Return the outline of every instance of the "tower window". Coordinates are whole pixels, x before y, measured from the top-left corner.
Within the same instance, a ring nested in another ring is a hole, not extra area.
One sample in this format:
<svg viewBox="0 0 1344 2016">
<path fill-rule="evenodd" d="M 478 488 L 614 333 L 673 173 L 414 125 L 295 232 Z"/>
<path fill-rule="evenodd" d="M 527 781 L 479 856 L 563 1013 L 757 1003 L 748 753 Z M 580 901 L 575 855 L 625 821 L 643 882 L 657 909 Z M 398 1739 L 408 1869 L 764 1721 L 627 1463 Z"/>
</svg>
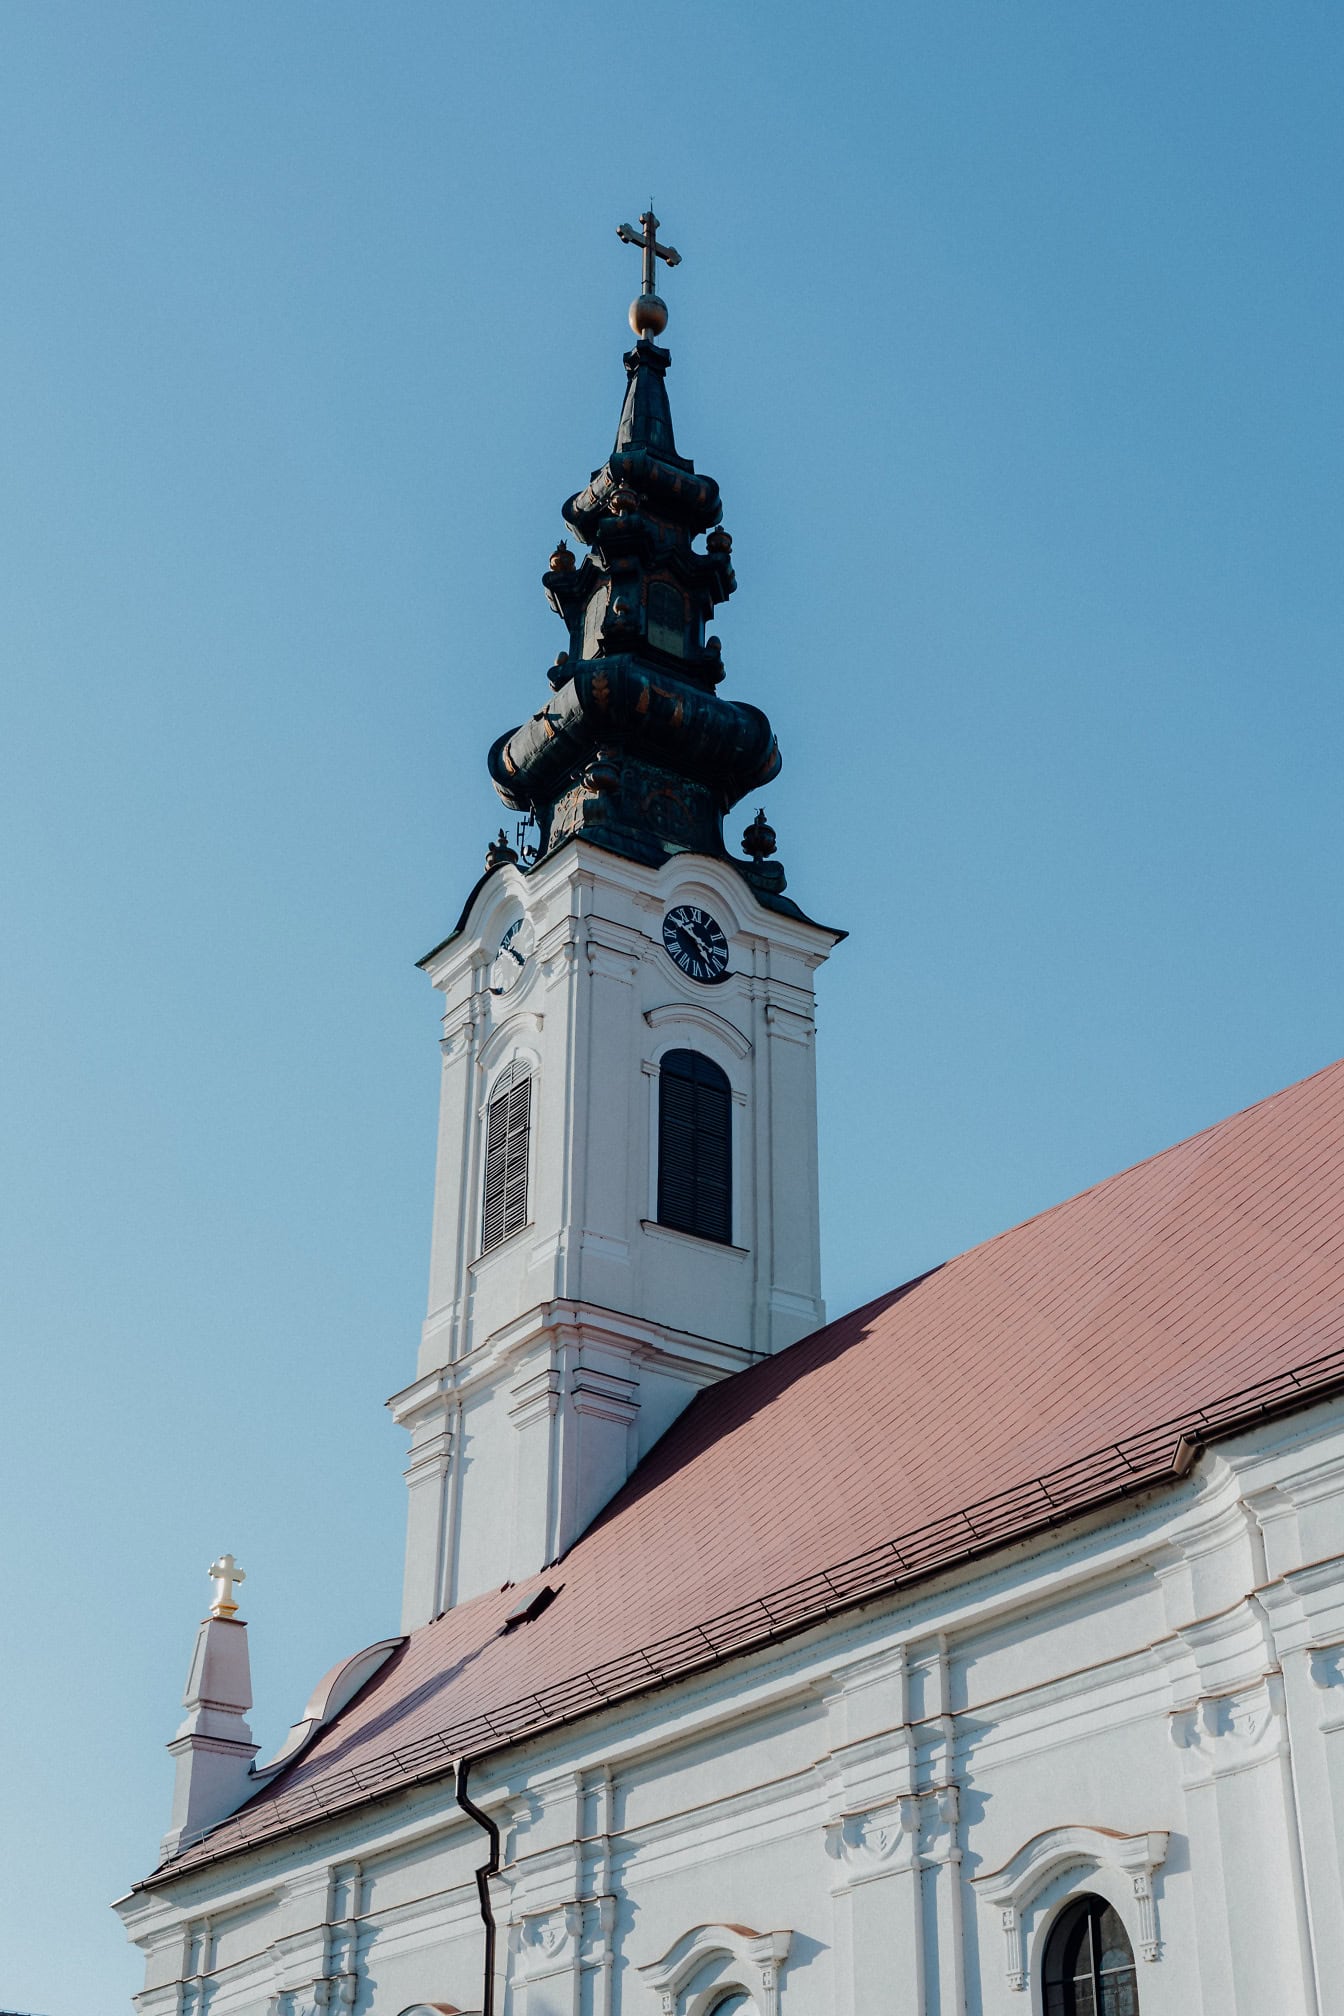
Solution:
<svg viewBox="0 0 1344 2016">
<path fill-rule="evenodd" d="M 685 654 L 686 610 L 684 597 L 673 585 L 665 581 L 654 581 L 649 586 L 647 598 L 647 634 L 650 645 L 679 657 Z"/>
<path fill-rule="evenodd" d="M 731 1091 L 726 1073 L 709 1058 L 690 1050 L 674 1050 L 662 1057 L 659 1079 L 658 1223 L 722 1243 L 731 1244 Z"/>
<path fill-rule="evenodd" d="M 483 1216 L 482 1252 L 488 1252 L 527 1222 L 527 1187 L 531 1077 L 525 1065 L 514 1063 L 502 1074 L 487 1108 L 485 1185 Z"/>
<path fill-rule="evenodd" d="M 608 587 L 604 582 L 590 598 L 585 609 L 583 630 L 582 653 L 584 659 L 588 660 L 597 656 L 600 650 L 602 625 L 606 614 L 609 596 Z"/>
<path fill-rule="evenodd" d="M 1078 1898 L 1063 1911 L 1051 1933 L 1044 1956 L 1043 1976 L 1045 2016 L 1138 2016 L 1137 1978 L 1133 1954 L 1119 1914 L 1101 1897 L 1088 1895 Z"/>
</svg>

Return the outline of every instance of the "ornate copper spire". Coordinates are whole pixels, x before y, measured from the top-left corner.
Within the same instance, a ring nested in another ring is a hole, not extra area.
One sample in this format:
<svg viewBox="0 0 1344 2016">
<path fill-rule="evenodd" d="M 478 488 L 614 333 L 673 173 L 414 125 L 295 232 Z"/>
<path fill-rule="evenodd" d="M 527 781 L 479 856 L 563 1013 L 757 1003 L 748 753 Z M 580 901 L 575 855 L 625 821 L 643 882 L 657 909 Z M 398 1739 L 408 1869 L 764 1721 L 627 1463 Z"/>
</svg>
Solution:
<svg viewBox="0 0 1344 2016">
<path fill-rule="evenodd" d="M 567 645 L 548 672 L 555 696 L 541 712 L 497 740 L 489 755 L 490 775 L 504 803 L 536 819 L 540 860 L 577 835 L 613 852 L 654 865 L 686 850 L 730 860 L 723 837 L 724 814 L 779 773 L 780 757 L 768 717 L 757 707 L 717 696 L 724 670 L 719 638 L 705 634 L 716 609 L 733 593 L 732 541 L 722 529 L 719 486 L 677 451 L 665 381 L 672 357 L 645 333 L 666 323 L 666 308 L 651 291 L 656 259 L 675 265 L 680 255 L 657 240 L 658 221 L 651 208 L 619 234 L 643 253 L 645 290 L 630 313 L 639 340 L 624 358 L 628 383 L 612 453 L 562 509 L 566 524 L 585 551 L 579 561 L 562 540 L 542 580 L 549 603 L 568 628 Z M 761 854 L 734 863 L 765 899 L 784 904 L 782 869 Z"/>
</svg>

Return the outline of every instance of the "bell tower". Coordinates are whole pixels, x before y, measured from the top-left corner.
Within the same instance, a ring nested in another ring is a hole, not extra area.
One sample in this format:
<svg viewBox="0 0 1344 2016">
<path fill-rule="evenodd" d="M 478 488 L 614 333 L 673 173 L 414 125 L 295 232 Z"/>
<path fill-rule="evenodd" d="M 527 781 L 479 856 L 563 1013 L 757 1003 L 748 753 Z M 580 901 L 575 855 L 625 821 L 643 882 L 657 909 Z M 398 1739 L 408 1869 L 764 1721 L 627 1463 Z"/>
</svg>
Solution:
<svg viewBox="0 0 1344 2016">
<path fill-rule="evenodd" d="M 625 393 L 612 454 L 562 509 L 583 560 L 561 539 L 542 584 L 567 633 L 542 709 L 494 743 L 487 762 L 498 796 L 537 833 L 521 854 L 500 833 L 452 934 L 420 962 L 443 999 L 442 1074 L 429 1301 L 416 1380 L 388 1404 L 411 1437 L 404 1629 L 559 1559 L 699 1388 L 793 1342 L 821 1323 L 813 974 L 844 934 L 814 922 L 787 896 L 773 831 L 758 811 L 736 857 L 724 845 L 724 815 L 779 774 L 780 757 L 769 719 L 757 707 L 721 698 L 722 649 L 706 626 L 736 586 L 717 484 L 677 452 L 667 392 L 666 306 L 654 291 L 655 260 L 679 264 L 650 211 L 619 234 L 644 252 L 644 289 L 632 306 Z"/>
</svg>

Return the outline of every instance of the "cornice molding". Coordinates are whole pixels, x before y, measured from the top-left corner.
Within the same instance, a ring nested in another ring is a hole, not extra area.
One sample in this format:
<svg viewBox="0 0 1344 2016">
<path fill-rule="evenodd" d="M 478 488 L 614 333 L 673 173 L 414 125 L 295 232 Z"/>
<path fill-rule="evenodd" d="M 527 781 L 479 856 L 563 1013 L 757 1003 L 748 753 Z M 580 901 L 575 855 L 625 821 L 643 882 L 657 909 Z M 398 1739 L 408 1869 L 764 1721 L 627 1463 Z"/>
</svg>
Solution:
<svg viewBox="0 0 1344 2016">
<path fill-rule="evenodd" d="M 390 1397 L 386 1404 L 398 1425 L 410 1425 L 441 1410 L 449 1396 L 465 1397 L 485 1382 L 495 1380 L 509 1362 L 567 1345 L 594 1345 L 657 1364 L 662 1370 L 700 1385 L 753 1363 L 753 1354 L 743 1348 L 596 1305 L 559 1299 L 535 1306 L 506 1325 L 470 1353 L 432 1369 Z"/>
</svg>

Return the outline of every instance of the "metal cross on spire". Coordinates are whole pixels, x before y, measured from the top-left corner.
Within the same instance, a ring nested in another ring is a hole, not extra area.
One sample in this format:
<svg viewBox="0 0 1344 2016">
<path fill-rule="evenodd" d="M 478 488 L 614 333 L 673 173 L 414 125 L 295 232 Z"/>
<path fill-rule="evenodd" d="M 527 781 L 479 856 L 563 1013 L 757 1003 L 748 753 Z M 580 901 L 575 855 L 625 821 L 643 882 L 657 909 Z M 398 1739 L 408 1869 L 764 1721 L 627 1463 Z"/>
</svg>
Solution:
<svg viewBox="0 0 1344 2016">
<path fill-rule="evenodd" d="M 656 258 L 662 258 L 671 269 L 681 262 L 681 255 L 673 248 L 658 243 L 656 236 L 660 223 L 651 206 L 638 220 L 643 228 L 639 233 L 626 222 L 617 227 L 618 236 L 627 244 L 641 248 L 643 255 L 642 290 L 646 294 L 656 294 Z"/>
<path fill-rule="evenodd" d="M 640 248 L 642 252 L 642 293 L 631 306 L 629 318 L 637 337 L 656 336 L 662 333 L 667 321 L 667 309 L 656 291 L 656 260 L 660 258 L 671 268 L 679 264 L 682 257 L 674 248 L 660 244 L 657 239 L 659 223 L 651 205 L 640 217 L 641 231 L 625 222 L 616 227 L 618 235 L 624 243 Z"/>
</svg>

